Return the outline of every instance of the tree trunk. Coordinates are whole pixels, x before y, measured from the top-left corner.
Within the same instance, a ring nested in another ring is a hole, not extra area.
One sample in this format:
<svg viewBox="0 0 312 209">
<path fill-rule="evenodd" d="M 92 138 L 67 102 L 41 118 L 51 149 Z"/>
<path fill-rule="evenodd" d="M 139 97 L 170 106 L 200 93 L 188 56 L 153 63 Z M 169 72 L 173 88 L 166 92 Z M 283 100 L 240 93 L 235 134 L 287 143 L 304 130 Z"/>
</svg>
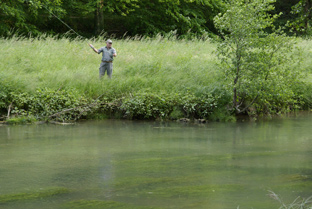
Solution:
<svg viewBox="0 0 312 209">
<path fill-rule="evenodd" d="M 308 31 L 309 31 L 310 27 L 309 29 L 309 22 L 311 18 L 311 10 L 310 12 L 311 8 L 312 4 L 311 6 L 311 0 L 306 0 L 304 8 L 305 14 L 306 15 L 305 22 L 305 30 Z"/>
<path fill-rule="evenodd" d="M 236 111 L 237 111 L 238 106 L 237 101 L 237 85 L 236 87 L 239 78 L 240 68 L 241 60 L 241 56 L 240 47 L 238 43 L 238 42 L 237 40 L 236 47 L 237 47 L 236 50 L 236 76 L 234 80 L 233 98 L 233 105 Z"/>
<path fill-rule="evenodd" d="M 97 4 L 97 8 L 95 12 L 95 34 L 98 35 L 102 32 L 104 31 L 104 9 L 103 11 L 104 4 L 104 0 L 99 0 Z"/>
<path fill-rule="evenodd" d="M 237 107 L 237 91 L 236 87 L 234 87 L 233 92 L 233 105 L 236 110 Z"/>
</svg>

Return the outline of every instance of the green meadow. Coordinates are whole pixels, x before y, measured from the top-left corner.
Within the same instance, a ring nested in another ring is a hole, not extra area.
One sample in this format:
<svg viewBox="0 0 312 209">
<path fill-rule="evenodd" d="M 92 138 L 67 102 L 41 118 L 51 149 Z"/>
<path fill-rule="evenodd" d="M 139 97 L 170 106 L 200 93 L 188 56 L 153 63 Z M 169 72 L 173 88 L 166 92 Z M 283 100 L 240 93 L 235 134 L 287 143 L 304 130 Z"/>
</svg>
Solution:
<svg viewBox="0 0 312 209">
<path fill-rule="evenodd" d="M 117 118 L 140 119 L 157 119 L 202 118 L 210 120 L 235 120 L 231 111 L 227 108 L 231 100 L 231 92 L 227 90 L 224 73 L 219 70 L 216 52 L 216 44 L 212 39 L 199 40 L 179 40 L 174 37 L 168 37 L 158 36 L 154 38 L 138 37 L 114 40 L 113 45 L 118 54 L 114 61 L 113 77 L 110 81 L 106 76 L 100 80 L 98 70 L 101 60 L 101 56 L 93 52 L 87 43 L 92 43 L 97 49 L 105 45 L 105 37 L 87 40 L 80 39 L 58 38 L 47 36 L 43 36 L 36 38 L 29 38 L 17 37 L 0 39 L 1 52 L 0 57 L 0 106 L 1 120 L 6 120 L 14 118 L 31 117 L 35 120 L 40 120 L 67 109 L 74 109 L 63 114 L 68 114 L 59 120 L 61 121 L 82 118 Z M 296 92 L 296 100 L 300 100 L 293 110 L 310 109 L 312 102 L 311 98 L 312 74 L 312 40 L 297 39 L 297 45 L 300 49 L 302 61 L 300 69 L 293 69 L 302 73 L 302 82 L 295 86 L 288 87 Z"/>
<path fill-rule="evenodd" d="M 48 37 L 36 39 L 20 39 L 16 38 L 8 39 L 2 39 L 0 43 L 2 49 L 1 58 L 1 74 L 11 81 L 15 83 L 16 87 L 28 91 L 33 91 L 37 88 L 68 89 L 76 89 L 80 94 L 84 94 L 91 97 L 96 97 L 105 92 L 116 95 L 121 95 L 129 93 L 152 91 L 153 92 L 167 92 L 165 93 L 192 91 L 202 91 L 208 88 L 212 88 L 218 83 L 216 79 L 220 76 L 216 64 L 216 58 L 213 53 L 216 46 L 209 41 L 180 41 L 168 40 L 161 37 L 150 40 L 149 39 L 119 40 L 114 41 L 113 46 L 117 51 L 118 55 L 115 59 L 113 74 L 113 79 L 110 81 L 106 79 L 99 81 L 98 70 L 101 60 L 101 56 L 93 52 L 87 43 L 92 43 L 97 49 L 105 45 L 104 39 L 90 40 L 82 40 L 56 39 Z"/>
</svg>

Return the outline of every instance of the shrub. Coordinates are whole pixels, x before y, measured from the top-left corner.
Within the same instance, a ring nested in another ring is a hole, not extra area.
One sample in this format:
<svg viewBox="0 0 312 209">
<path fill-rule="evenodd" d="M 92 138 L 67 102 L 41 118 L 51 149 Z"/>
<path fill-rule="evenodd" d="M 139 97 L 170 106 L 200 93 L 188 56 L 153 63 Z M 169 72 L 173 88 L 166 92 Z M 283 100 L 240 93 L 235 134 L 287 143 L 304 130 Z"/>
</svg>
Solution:
<svg viewBox="0 0 312 209">
<path fill-rule="evenodd" d="M 142 94 L 137 94 L 124 99 L 122 104 L 120 108 L 124 113 L 126 118 L 133 119 L 162 119 L 169 118 L 169 116 L 173 109 L 175 103 L 174 98 L 170 98 L 169 96 L 163 94 L 161 95 L 157 95 L 150 93 L 140 93 Z"/>
<path fill-rule="evenodd" d="M 23 93 L 16 93 L 12 92 L 10 93 L 14 107 L 11 113 L 17 116 L 23 116 L 21 117 L 29 116 L 33 116 L 37 119 L 44 119 L 55 118 L 58 120 L 66 121 L 67 120 L 77 120 L 81 115 L 79 109 L 79 107 L 86 104 L 87 100 L 82 97 L 83 96 L 77 97 L 73 91 L 58 90 L 42 89 L 38 89 L 35 94 Z M 67 109 L 72 109 L 72 111 L 63 111 Z"/>
</svg>

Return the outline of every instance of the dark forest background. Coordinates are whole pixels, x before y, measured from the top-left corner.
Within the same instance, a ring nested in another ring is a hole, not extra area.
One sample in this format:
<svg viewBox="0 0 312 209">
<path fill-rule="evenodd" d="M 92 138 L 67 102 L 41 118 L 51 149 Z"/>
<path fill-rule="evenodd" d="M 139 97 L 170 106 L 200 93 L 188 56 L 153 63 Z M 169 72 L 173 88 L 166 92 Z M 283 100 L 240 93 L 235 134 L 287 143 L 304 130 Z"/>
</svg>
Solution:
<svg viewBox="0 0 312 209">
<path fill-rule="evenodd" d="M 197 36 L 206 35 L 213 36 L 217 33 L 212 19 L 219 13 L 223 13 L 226 9 L 228 0 L 61 0 L 2 0 L 0 4 L 0 36 L 7 36 L 18 33 L 19 34 L 36 36 L 43 33 L 50 34 L 60 34 L 69 33 L 70 29 L 57 18 L 59 18 L 84 37 L 90 37 L 105 33 L 109 35 L 115 35 L 116 37 L 141 35 L 152 36 L 156 34 L 164 34 L 173 33 L 179 36 Z M 276 24 L 281 26 L 287 24 L 287 32 L 291 34 L 304 35 L 310 35 L 310 29 L 312 0 L 277 0 L 275 3 L 275 9 L 273 13 L 277 14 L 282 13 Z"/>
</svg>

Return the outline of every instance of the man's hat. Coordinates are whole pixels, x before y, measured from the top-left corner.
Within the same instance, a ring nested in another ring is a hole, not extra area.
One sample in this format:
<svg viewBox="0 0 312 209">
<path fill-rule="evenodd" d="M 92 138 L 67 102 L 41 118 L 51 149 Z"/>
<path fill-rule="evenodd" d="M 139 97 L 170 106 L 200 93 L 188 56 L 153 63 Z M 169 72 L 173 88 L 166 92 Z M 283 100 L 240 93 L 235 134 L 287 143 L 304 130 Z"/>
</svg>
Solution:
<svg viewBox="0 0 312 209">
<path fill-rule="evenodd" d="M 112 43 L 112 40 L 109 39 L 105 42 L 108 43 Z"/>
</svg>

